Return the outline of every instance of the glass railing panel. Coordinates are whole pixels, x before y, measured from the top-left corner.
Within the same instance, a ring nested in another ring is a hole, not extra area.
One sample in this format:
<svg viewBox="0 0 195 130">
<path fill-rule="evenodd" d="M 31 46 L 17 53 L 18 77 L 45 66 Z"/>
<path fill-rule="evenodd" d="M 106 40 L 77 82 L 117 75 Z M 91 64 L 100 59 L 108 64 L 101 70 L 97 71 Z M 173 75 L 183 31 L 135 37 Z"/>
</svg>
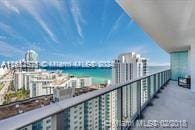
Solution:
<svg viewBox="0 0 195 130">
<path fill-rule="evenodd" d="M 158 73 L 158 89 L 159 89 L 161 84 L 159 83 L 161 82 L 160 73 Z"/>
<path fill-rule="evenodd" d="M 162 84 L 163 86 L 165 82 L 164 78 L 164 74 L 166 73 L 162 72 Z"/>
<path fill-rule="evenodd" d="M 139 117 L 141 112 L 147 105 L 150 101 L 152 97 L 156 94 L 159 89 L 170 77 L 170 71 L 167 71 L 155 74 L 136 81 L 131 82 L 124 86 L 120 86 L 116 89 L 112 89 L 107 92 L 80 102 L 72 107 L 68 108 L 64 108 L 63 110 L 43 119 L 37 120 L 33 123 L 19 130 L 29 130 L 62 129 L 70 130 L 77 129 L 91 129 L 96 130 L 103 129 L 101 130 L 115 129 L 122 128 L 120 127 L 126 128 L 128 124 L 126 123 L 133 123 L 137 117 Z"/>
<path fill-rule="evenodd" d="M 137 104 L 138 102 L 137 95 L 138 97 L 137 93 L 138 95 L 137 83 L 132 83 L 131 86 L 131 115 L 132 119 L 133 117 L 137 112 Z"/>
<path fill-rule="evenodd" d="M 162 75 L 162 79 L 163 85 L 165 83 L 165 79 L 164 78 L 165 72 L 163 72 Z"/>
<path fill-rule="evenodd" d="M 158 74 L 153 75 L 155 76 L 155 94 L 158 90 L 158 85 L 159 81 Z"/>
<path fill-rule="evenodd" d="M 161 86 L 162 81 L 161 77 L 161 73 L 159 73 L 159 83 L 158 90 Z"/>
<path fill-rule="evenodd" d="M 162 71 L 161 76 L 161 87 L 164 83 L 164 80 L 163 79 L 164 73 Z"/>
<path fill-rule="evenodd" d="M 149 89 L 148 91 L 149 85 L 148 87 L 149 83 L 148 85 L 149 82 L 148 81 L 149 77 L 142 79 L 141 82 L 141 106 L 142 106 L 148 101 L 149 95 L 148 96 Z"/>
<path fill-rule="evenodd" d="M 132 107 L 131 102 L 131 93 L 132 95 L 131 90 L 131 85 L 126 85 L 128 86 L 124 86 L 122 89 L 122 102 L 123 100 L 122 105 L 122 109 L 123 115 L 122 116 L 122 120 L 125 121 L 131 120 L 131 105 Z M 136 93 L 136 92 L 137 91 L 133 92 Z"/>
<path fill-rule="evenodd" d="M 168 78 L 167 71 L 165 71 L 164 73 L 165 77 L 164 75 L 165 82 L 166 82 Z"/>
<path fill-rule="evenodd" d="M 121 112 L 120 111 L 120 105 L 121 101 L 119 93 L 120 90 L 115 90 L 113 91 L 108 93 L 101 96 L 100 95 L 99 102 L 99 113 L 96 115 L 99 115 L 99 122 L 97 121 L 99 125 L 98 127 L 94 127 L 94 128 L 86 126 L 85 128 L 98 129 L 115 129 L 117 128 L 119 123 L 120 123 Z M 90 123 L 91 122 L 86 120 L 86 123 Z M 92 127 L 92 124 L 91 125 Z"/>
<path fill-rule="evenodd" d="M 95 130 L 104 129 L 117 128 L 117 126 L 120 116 L 120 111 L 118 106 L 121 106 L 116 104 L 122 101 L 120 101 L 120 97 L 118 97 L 118 90 L 114 90 L 116 91 L 113 91 L 98 97 L 90 100 L 78 105 L 71 108 L 70 109 L 68 116 L 65 116 L 66 120 L 64 123 L 65 124 L 65 128 L 66 130 L 81 129 L 91 129 Z M 67 111 L 65 111 L 66 115 L 67 115 Z M 67 121 L 68 119 L 68 123 Z"/>
<path fill-rule="evenodd" d="M 78 129 L 79 130 L 90 129 L 94 130 L 105 129 L 105 130 L 112 129 L 117 129 L 121 123 L 121 116 L 120 111 L 121 113 L 120 106 L 121 100 L 119 96 L 119 90 L 115 90 L 113 91 L 102 95 L 92 99 L 88 101 L 86 101 L 73 107 L 64 110 L 64 111 L 52 116 L 33 123 L 19 130 L 44 130 L 49 129 L 47 130 L 59 129 L 70 130 L 74 130 Z"/>
<path fill-rule="evenodd" d="M 31 124 L 20 129 L 18 130 L 52 130 L 54 128 L 52 124 L 53 118 L 51 115 L 50 117 L 48 117 L 44 119 L 37 121 Z"/>
<path fill-rule="evenodd" d="M 123 87 L 122 90 L 122 124 L 123 122 L 122 126 L 125 127 L 130 126 L 133 121 L 133 119 L 134 121 L 137 115 L 137 107 L 138 103 L 137 99 L 138 95 L 136 94 L 138 94 L 137 83 L 135 83 L 137 82 L 133 83 L 129 85 Z"/>
<path fill-rule="evenodd" d="M 154 94 L 155 90 L 154 86 L 155 88 L 154 79 L 155 79 L 154 76 L 155 75 L 151 76 L 150 77 L 149 81 L 150 79 L 150 88 L 149 86 L 150 90 L 150 96 L 151 98 Z"/>
</svg>

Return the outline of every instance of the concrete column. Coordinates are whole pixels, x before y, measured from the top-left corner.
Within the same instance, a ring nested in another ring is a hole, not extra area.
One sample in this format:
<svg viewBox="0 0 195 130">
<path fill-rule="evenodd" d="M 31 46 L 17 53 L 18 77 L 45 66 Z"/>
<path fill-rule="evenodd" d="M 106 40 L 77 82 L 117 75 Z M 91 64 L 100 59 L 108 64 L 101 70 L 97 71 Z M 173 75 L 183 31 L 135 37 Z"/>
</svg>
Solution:
<svg viewBox="0 0 195 130">
<path fill-rule="evenodd" d="M 190 70 L 191 76 L 191 91 L 195 93 L 195 43 L 193 43 L 191 44 L 190 57 L 190 62 L 191 68 L 190 66 L 191 72 Z"/>
</svg>

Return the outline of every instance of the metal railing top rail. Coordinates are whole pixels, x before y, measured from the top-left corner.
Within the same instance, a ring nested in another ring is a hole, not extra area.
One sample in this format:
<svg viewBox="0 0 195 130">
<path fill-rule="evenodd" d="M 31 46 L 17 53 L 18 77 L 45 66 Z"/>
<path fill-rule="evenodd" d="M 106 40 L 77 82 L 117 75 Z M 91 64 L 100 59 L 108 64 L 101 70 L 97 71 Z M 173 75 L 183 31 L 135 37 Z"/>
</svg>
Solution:
<svg viewBox="0 0 195 130">
<path fill-rule="evenodd" d="M 46 118 L 61 112 L 64 111 L 64 110 L 75 106 L 90 100 L 108 93 L 121 88 L 125 86 L 129 85 L 141 80 L 152 76 L 166 71 L 168 71 L 171 69 L 168 69 L 161 71 L 145 76 L 132 80 L 116 85 L 111 86 L 97 90 L 80 95 L 69 99 L 63 100 L 59 102 L 54 103 L 50 105 L 27 112 L 2 120 L 0 120 L 0 123 L 1 129 L 10 130 L 22 128 L 31 124 L 35 122 Z"/>
</svg>

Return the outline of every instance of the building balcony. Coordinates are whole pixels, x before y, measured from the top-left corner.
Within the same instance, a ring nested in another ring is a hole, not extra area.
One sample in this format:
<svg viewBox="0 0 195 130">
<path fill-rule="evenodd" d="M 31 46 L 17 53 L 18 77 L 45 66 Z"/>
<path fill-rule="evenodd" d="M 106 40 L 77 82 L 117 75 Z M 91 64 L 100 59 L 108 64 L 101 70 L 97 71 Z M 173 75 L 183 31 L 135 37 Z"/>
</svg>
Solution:
<svg viewBox="0 0 195 130">
<path fill-rule="evenodd" d="M 159 72 L 144 77 L 129 81 L 125 83 L 113 86 L 108 87 L 68 99 L 64 100 L 27 112 L 2 120 L 0 120 L 1 130 L 10 130 L 14 129 L 25 130 L 37 130 L 41 129 L 64 130 L 77 128 L 94 129 L 127 129 L 133 126 L 137 119 L 141 119 L 144 113 L 145 119 L 150 119 L 154 120 L 163 118 L 163 116 L 168 119 L 171 119 L 171 115 L 167 114 L 172 113 L 176 117 L 172 119 L 180 119 L 180 116 L 175 112 L 184 113 L 186 112 L 181 109 L 186 108 L 183 110 L 192 110 L 193 108 L 189 108 L 181 104 L 181 107 L 177 109 L 173 109 L 180 106 L 179 104 L 172 106 L 174 104 L 178 102 L 171 102 L 179 99 L 171 99 L 180 97 L 179 98 L 182 103 L 187 104 L 189 96 L 184 96 L 187 94 L 187 90 L 181 89 L 183 88 L 175 87 L 173 82 L 169 82 L 171 74 L 169 70 Z M 89 104 L 89 102 L 97 102 L 101 103 L 102 97 L 109 98 L 106 100 L 110 100 L 110 104 L 102 106 L 103 105 L 97 105 L 95 107 L 93 103 Z M 155 118 L 158 114 L 164 112 L 162 116 Z M 91 108 L 90 112 L 86 111 L 89 107 Z M 153 107 L 147 107 L 151 105 L 153 102 Z M 77 114 L 77 119 L 73 118 Z M 80 122 L 75 125 L 75 121 Z M 159 98 L 154 100 L 152 99 L 159 97 Z M 177 91 L 181 93 L 176 94 Z M 169 111 L 168 108 L 172 108 Z M 85 124 L 91 124 L 86 126 Z M 90 120 L 90 122 L 85 122 Z M 74 111 L 77 110 L 77 113 Z M 154 118 L 151 116 L 154 115 Z"/>
<path fill-rule="evenodd" d="M 148 130 L 152 129 L 169 129 L 174 128 L 190 130 L 195 128 L 195 115 L 193 112 L 195 109 L 195 105 L 194 101 L 195 97 L 195 94 L 190 91 L 190 89 L 179 87 L 175 81 L 170 80 L 171 74 L 171 70 L 164 70 L 166 71 L 159 72 L 118 85 L 105 88 L 91 92 L 85 94 L 48 105 L 28 112 L 22 113 L 17 115 L 0 121 L 1 129 L 4 130 L 11 130 L 15 129 L 24 130 L 44 130 L 48 129 L 55 130 L 63 130 L 78 128 L 107 129 L 123 129 L 125 130 L 131 128 L 134 130 L 144 129 Z M 100 104 L 103 97 L 110 101 L 110 104 L 106 105 L 99 105 L 94 106 L 93 103 L 99 101 Z M 145 85 L 141 84 L 144 80 Z M 74 124 L 75 121 L 79 123 Z"/>
<path fill-rule="evenodd" d="M 137 120 L 137 122 L 146 121 L 144 122 L 152 121 L 154 124 L 155 120 L 157 123 L 157 128 L 152 128 L 149 126 L 141 127 L 137 126 L 137 128 L 132 129 L 135 130 L 151 130 L 159 129 L 157 130 L 171 129 L 170 126 L 172 123 L 172 129 L 176 129 L 191 130 L 195 127 L 195 114 L 194 112 L 195 108 L 195 104 L 194 100 L 195 98 L 195 94 L 190 91 L 190 89 L 183 88 L 178 86 L 177 82 L 173 81 L 171 81 L 163 88 L 165 89 L 161 89 L 161 93 L 158 94 L 158 98 L 157 98 L 152 101 L 152 105 L 151 107 L 147 107 L 143 112 L 143 119 Z M 162 123 L 159 127 L 158 125 L 159 125 L 158 123 Z"/>
</svg>

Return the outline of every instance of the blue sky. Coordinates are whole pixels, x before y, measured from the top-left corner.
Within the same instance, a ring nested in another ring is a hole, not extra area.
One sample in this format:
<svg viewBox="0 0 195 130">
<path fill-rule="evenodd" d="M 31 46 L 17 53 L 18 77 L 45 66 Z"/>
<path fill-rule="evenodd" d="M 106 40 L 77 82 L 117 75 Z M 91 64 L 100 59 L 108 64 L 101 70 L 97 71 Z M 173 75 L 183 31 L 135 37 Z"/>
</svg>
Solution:
<svg viewBox="0 0 195 130">
<path fill-rule="evenodd" d="M 132 51 L 136 52 L 149 59 L 150 64 L 154 65 L 163 64 L 167 64 L 169 61 L 169 55 L 165 52 L 148 36 L 136 24 L 121 8 L 114 0 L 27 0 L 29 1 L 21 0 L 7 0 L 9 1 L 1 0 L 0 3 L 0 61 L 5 60 L 12 60 L 21 59 L 26 51 L 29 49 L 33 49 L 38 52 L 40 60 L 70 61 L 81 60 L 111 60 L 117 57 L 120 53 Z"/>
</svg>

